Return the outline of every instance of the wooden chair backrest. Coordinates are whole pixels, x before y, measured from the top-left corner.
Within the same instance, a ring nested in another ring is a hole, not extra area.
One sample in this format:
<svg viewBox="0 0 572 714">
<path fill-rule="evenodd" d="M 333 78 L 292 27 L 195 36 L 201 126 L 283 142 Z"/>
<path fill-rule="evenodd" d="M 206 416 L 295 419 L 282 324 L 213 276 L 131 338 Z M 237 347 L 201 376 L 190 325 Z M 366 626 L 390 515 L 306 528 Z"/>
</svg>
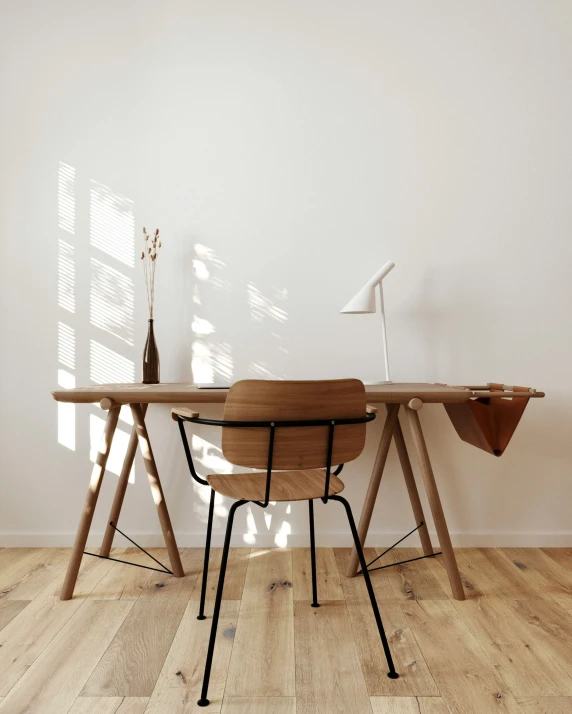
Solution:
<svg viewBox="0 0 572 714">
<path fill-rule="evenodd" d="M 358 379 L 339 379 L 341 380 L 301 381 L 244 380 L 236 383 L 229 390 L 224 411 L 224 421 L 285 421 L 335 419 L 363 417 L 366 413 L 366 399 L 364 384 Z M 327 465 L 328 426 L 276 427 L 274 443 L 273 470 L 297 470 L 323 468 Z M 267 469 L 270 428 L 242 428 L 222 427 L 222 450 L 225 458 L 233 464 L 251 468 Z M 365 444 L 366 422 L 358 424 L 335 426 L 332 456 L 332 466 L 355 459 L 361 454 Z"/>
</svg>

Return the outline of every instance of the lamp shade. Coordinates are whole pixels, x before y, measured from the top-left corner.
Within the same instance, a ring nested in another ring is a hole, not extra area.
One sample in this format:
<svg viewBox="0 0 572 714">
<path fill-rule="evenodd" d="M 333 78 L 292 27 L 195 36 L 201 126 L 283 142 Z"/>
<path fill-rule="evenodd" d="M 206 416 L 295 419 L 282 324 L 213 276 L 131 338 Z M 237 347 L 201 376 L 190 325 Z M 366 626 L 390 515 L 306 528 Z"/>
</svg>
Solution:
<svg viewBox="0 0 572 714">
<path fill-rule="evenodd" d="M 355 295 L 341 311 L 341 313 L 350 314 L 376 313 L 375 292 L 375 285 L 367 284 Z"/>
<path fill-rule="evenodd" d="M 383 279 L 396 265 L 391 261 L 387 261 L 347 304 L 340 312 L 347 314 L 351 314 L 376 313 L 375 288 Z"/>
</svg>

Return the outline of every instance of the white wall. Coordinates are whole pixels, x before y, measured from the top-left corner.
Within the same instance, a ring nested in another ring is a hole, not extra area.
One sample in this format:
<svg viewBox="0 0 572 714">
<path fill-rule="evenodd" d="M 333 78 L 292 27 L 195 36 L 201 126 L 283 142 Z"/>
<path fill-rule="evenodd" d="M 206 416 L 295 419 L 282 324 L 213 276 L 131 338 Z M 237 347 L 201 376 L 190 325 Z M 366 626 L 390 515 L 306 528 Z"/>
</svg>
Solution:
<svg viewBox="0 0 572 714">
<path fill-rule="evenodd" d="M 376 316 L 344 317 L 337 311 L 377 267 L 390 257 L 398 266 L 385 283 L 393 379 L 461 383 L 496 380 L 545 388 L 547 399 L 531 403 L 506 454 L 498 460 L 459 441 L 441 406 L 426 407 L 421 414 L 454 540 L 459 544 L 571 544 L 572 408 L 571 360 L 572 262 L 572 5 L 564 0 L 467 0 L 239 2 L 40 0 L 2 3 L 1 184 L 2 395 L 0 545 L 71 544 L 88 481 L 90 433 L 100 427 L 103 414 L 95 405 L 60 412 L 48 393 L 61 380 L 79 385 L 139 376 L 146 323 L 144 291 L 138 255 L 141 226 L 162 228 L 165 249 L 158 266 L 156 320 L 164 381 L 190 380 L 192 350 L 198 371 L 208 365 L 235 378 L 262 374 L 296 378 L 339 376 L 379 377 L 381 368 Z M 165 407 L 150 409 L 150 429 L 180 545 L 202 543 L 207 506 L 188 478 L 178 434 Z M 237 517 L 237 542 L 306 544 L 306 508 L 282 506 Z M 371 543 L 385 543 L 412 528 L 412 517 L 394 453 L 374 516 Z M 150 543 L 159 531 L 140 460 L 120 525 Z M 382 425 L 372 425 L 365 454 L 345 471 L 349 499 L 359 513 Z M 318 544 L 348 544 L 348 530 L 339 507 L 317 508 Z M 221 465 L 215 434 L 203 429 L 195 446 L 203 474 Z M 108 475 L 93 530 L 102 533 L 116 478 Z M 58 322 L 76 341 L 58 343 Z M 225 519 L 216 522 L 219 542 Z M 213 406 L 202 413 L 221 415 Z"/>
</svg>

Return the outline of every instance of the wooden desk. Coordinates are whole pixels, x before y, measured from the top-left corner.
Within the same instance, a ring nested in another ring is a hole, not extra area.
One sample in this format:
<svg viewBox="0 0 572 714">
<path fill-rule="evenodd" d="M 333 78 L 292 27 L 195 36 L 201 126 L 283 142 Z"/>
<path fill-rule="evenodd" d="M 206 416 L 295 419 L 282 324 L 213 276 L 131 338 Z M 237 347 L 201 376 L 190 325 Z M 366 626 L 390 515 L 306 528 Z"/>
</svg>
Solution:
<svg viewBox="0 0 572 714">
<path fill-rule="evenodd" d="M 98 497 L 119 415 L 121 405 L 129 404 L 133 415 L 134 425 L 118 482 L 100 553 L 104 557 L 109 556 L 115 531 L 109 524 L 118 522 L 137 446 L 141 448 L 152 493 L 158 513 L 174 576 L 182 577 L 183 571 L 145 421 L 145 413 L 149 404 L 177 404 L 224 403 L 228 392 L 226 389 L 198 389 L 193 384 L 113 384 L 54 391 L 52 395 L 58 402 L 87 403 L 99 402 L 108 414 L 101 443 L 94 466 L 84 508 L 81 517 L 61 596 L 64 601 L 72 597 Z M 419 530 L 424 555 L 432 555 L 433 551 L 422 507 L 398 416 L 400 406 L 404 407 L 410 427 L 436 529 L 454 597 L 461 600 L 465 597 L 418 414 L 423 403 L 459 404 L 477 396 L 475 390 L 421 383 L 403 383 L 366 387 L 368 403 L 382 403 L 386 405 L 387 415 L 358 529 L 361 542 L 365 541 L 391 442 L 394 438 L 416 522 L 422 524 Z M 357 573 L 357 554 L 354 548 L 346 574 L 351 577 Z"/>
</svg>

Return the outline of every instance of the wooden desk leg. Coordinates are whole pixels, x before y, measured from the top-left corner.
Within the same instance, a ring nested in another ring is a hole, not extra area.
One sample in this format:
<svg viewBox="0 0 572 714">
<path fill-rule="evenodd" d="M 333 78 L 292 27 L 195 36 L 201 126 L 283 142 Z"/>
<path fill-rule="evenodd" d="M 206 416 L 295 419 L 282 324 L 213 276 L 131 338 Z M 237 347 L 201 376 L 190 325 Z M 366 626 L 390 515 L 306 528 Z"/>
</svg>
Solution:
<svg viewBox="0 0 572 714">
<path fill-rule="evenodd" d="M 99 494 L 119 415 L 120 407 L 114 407 L 109 410 L 105 424 L 104 431 L 94 465 L 85 503 L 76 536 L 63 587 L 61 593 L 61 600 L 68 600 L 72 598 L 87 540 Z"/>
<path fill-rule="evenodd" d="M 425 524 L 418 529 L 424 555 L 430 555 L 434 553 L 429 534 L 413 472 L 402 429 L 398 418 L 395 426 L 394 437 L 399 458 L 410 500 L 416 524 L 423 523 Z"/>
<path fill-rule="evenodd" d="M 117 485 L 113 503 L 109 515 L 105 532 L 100 551 L 100 556 L 109 557 L 113 542 L 115 533 L 115 529 L 109 525 L 111 521 L 117 526 L 128 484 L 130 475 L 138 444 L 137 428 L 133 426 L 120 475 Z M 142 404 L 141 407 L 143 416 L 145 416 L 148 404 Z"/>
<path fill-rule="evenodd" d="M 134 420 L 139 444 L 144 460 L 153 498 L 156 505 L 161 526 L 173 573 L 177 577 L 183 577 L 184 573 L 163 492 L 144 419 L 143 409 L 140 404 L 130 404 Z"/>
<path fill-rule="evenodd" d="M 387 407 L 387 415 L 378 450 L 362 511 L 358 528 L 358 534 L 360 542 L 363 546 L 367 535 L 383 472 L 386 462 L 398 415 L 399 408 L 399 404 L 389 404 Z M 349 561 L 346 572 L 347 577 L 352 577 L 356 575 L 359 561 L 357 553 L 354 545 Z"/>
<path fill-rule="evenodd" d="M 418 414 L 416 410 L 408 406 L 406 412 L 411 429 L 416 450 L 426 490 L 441 548 L 453 595 L 456 600 L 464 600 L 465 596 L 442 506 L 422 430 Z"/>
</svg>

